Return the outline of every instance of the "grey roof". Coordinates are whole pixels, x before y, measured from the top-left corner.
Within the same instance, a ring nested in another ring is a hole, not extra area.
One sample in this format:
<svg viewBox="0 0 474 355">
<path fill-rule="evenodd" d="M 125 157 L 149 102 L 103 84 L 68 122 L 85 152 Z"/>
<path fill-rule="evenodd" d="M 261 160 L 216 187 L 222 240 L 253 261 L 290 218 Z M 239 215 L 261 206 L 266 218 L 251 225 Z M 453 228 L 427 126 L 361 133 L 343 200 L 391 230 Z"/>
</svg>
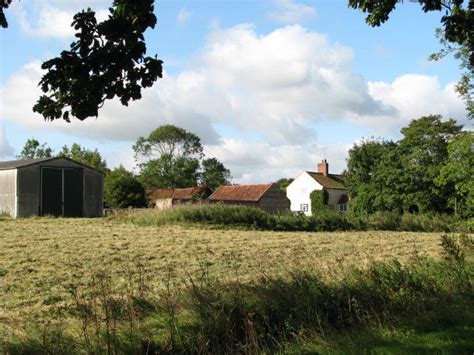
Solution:
<svg viewBox="0 0 474 355">
<path fill-rule="evenodd" d="M 53 160 L 62 159 L 70 161 L 76 164 L 84 167 L 90 169 L 95 170 L 103 174 L 103 172 L 95 168 L 66 157 L 51 157 L 47 158 L 31 159 L 17 160 L 0 162 L 0 170 L 8 170 L 20 168 L 44 162 Z"/>
<path fill-rule="evenodd" d="M 0 162 L 0 170 L 5 170 L 14 169 L 25 166 L 31 165 L 50 160 L 55 159 L 57 158 L 55 157 L 52 157 L 48 158 L 30 159 L 18 160 L 6 161 Z"/>
<path fill-rule="evenodd" d="M 316 181 L 325 188 L 334 189 L 346 190 L 343 179 L 342 175 L 336 174 L 328 174 L 328 176 L 326 176 L 322 173 L 317 172 L 313 172 L 307 171 L 308 174 Z"/>
</svg>

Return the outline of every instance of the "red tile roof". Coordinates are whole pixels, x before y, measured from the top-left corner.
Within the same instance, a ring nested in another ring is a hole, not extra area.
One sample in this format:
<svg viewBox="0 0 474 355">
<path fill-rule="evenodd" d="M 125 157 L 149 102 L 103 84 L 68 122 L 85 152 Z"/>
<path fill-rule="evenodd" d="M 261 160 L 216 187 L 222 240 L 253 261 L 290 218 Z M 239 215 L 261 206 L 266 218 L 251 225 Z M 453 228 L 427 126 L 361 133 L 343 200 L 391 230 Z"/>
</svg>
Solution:
<svg viewBox="0 0 474 355">
<path fill-rule="evenodd" d="M 169 188 L 151 189 L 146 189 L 146 193 L 151 200 L 163 199 L 167 199 L 171 198 L 175 199 L 188 200 L 192 199 L 194 195 L 203 192 L 206 188 L 206 186 L 195 186 L 197 187 L 185 188 L 181 188 L 173 189 Z"/>
<path fill-rule="evenodd" d="M 324 174 L 316 172 L 308 172 L 310 171 L 306 172 L 316 181 L 325 188 L 334 189 L 340 189 L 345 190 L 346 188 L 344 186 L 344 182 L 341 175 L 331 174 L 328 175 L 330 176 L 325 176 Z"/>
<path fill-rule="evenodd" d="M 222 186 L 215 191 L 208 199 L 212 201 L 247 201 L 256 202 L 260 200 L 267 190 L 271 188 L 273 184 L 259 184 L 257 185 L 246 185 L 226 186 Z"/>
</svg>

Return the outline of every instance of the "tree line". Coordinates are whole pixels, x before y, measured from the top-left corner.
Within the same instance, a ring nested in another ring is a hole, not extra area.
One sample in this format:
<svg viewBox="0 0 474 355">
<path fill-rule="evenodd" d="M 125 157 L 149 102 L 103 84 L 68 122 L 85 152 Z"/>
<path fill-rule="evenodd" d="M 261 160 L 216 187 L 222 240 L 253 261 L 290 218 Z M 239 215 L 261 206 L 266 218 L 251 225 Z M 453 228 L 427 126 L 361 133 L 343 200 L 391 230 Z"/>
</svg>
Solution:
<svg viewBox="0 0 474 355">
<path fill-rule="evenodd" d="M 350 149 L 345 173 L 346 184 L 351 200 L 351 210 L 356 213 L 373 213 L 379 211 L 386 211 L 418 213 L 434 212 L 439 213 L 454 213 L 464 217 L 474 217 L 474 132 L 464 130 L 456 121 L 451 119 L 444 121 L 440 115 L 431 115 L 412 120 L 408 126 L 401 129 L 402 138 L 397 141 L 381 139 L 367 139 L 355 145 Z"/>
<path fill-rule="evenodd" d="M 145 189 L 158 188 L 184 188 L 199 185 L 206 185 L 210 193 L 222 185 L 229 184 L 231 178 L 230 171 L 220 161 L 213 157 L 206 157 L 199 137 L 193 133 L 172 125 L 165 125 L 157 128 L 146 137 L 140 137 L 133 146 L 135 157 L 139 171 L 137 175 L 121 166 L 110 171 L 105 160 L 97 149 L 90 150 L 74 142 L 70 147 L 66 145 L 57 153 L 46 143 L 41 143 L 34 138 L 28 139 L 17 157 L 19 159 L 33 159 L 55 157 L 66 157 L 105 173 L 104 196 L 106 206 L 112 208 L 143 207 L 147 205 Z"/>
</svg>

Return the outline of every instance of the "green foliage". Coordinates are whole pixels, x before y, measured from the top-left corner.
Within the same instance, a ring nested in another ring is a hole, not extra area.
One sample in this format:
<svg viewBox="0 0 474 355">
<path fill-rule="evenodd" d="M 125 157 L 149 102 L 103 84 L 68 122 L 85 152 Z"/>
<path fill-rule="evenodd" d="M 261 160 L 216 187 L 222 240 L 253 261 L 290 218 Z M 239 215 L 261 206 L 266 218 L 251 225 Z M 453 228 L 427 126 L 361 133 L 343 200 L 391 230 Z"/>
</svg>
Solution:
<svg viewBox="0 0 474 355">
<path fill-rule="evenodd" d="M 312 214 L 314 215 L 326 210 L 328 207 L 328 203 L 329 195 L 326 189 L 323 188 L 322 190 L 315 190 L 310 193 L 311 209 Z"/>
<path fill-rule="evenodd" d="M 132 173 L 127 171 L 124 167 L 121 166 L 113 170 L 105 176 L 104 193 L 105 203 L 107 207 L 113 208 L 142 207 L 146 207 L 147 203 L 144 188 L 137 178 Z"/>
<path fill-rule="evenodd" d="M 206 185 L 210 190 L 215 191 L 218 187 L 230 184 L 230 171 L 220 162 L 215 158 L 211 158 L 207 159 L 203 159 L 201 163 L 202 169 L 200 180 L 201 184 Z"/>
<path fill-rule="evenodd" d="M 278 187 L 280 191 L 286 195 L 286 191 L 287 187 L 295 180 L 292 178 L 280 178 L 280 179 L 275 182 L 275 183 Z"/>
<path fill-rule="evenodd" d="M 62 149 L 58 155 L 69 158 L 86 165 L 94 168 L 105 173 L 109 172 L 105 159 L 103 159 L 101 155 L 96 148 L 94 151 L 85 148 L 74 142 L 70 148 L 66 144 Z"/>
<path fill-rule="evenodd" d="M 474 118 L 474 30 L 474 6 L 472 1 L 456 0 L 422 0 L 417 1 L 425 13 L 435 11 L 443 11 L 445 15 L 441 16 L 442 29 L 436 29 L 436 34 L 440 40 L 443 48 L 437 53 L 431 55 L 430 59 L 435 60 L 439 60 L 449 54 L 454 52 L 454 57 L 460 61 L 460 66 L 464 71 L 456 88 L 458 92 L 465 100 L 469 118 Z M 365 21 L 372 26 L 379 26 L 388 20 L 390 15 L 395 9 L 400 2 L 396 0 L 383 1 L 377 0 L 349 0 L 349 6 L 368 14 Z"/>
<path fill-rule="evenodd" d="M 125 216 L 117 217 L 128 222 L 143 226 L 160 226 L 168 224 L 194 224 L 219 228 L 237 228 L 280 231 L 306 231 L 310 232 L 321 231 L 375 230 L 411 231 L 428 232 L 453 232 L 458 230 L 469 232 L 474 231 L 474 226 L 469 226 L 452 216 L 446 215 L 418 215 L 406 214 L 402 215 L 392 212 L 379 212 L 369 215 L 344 214 L 327 209 L 309 217 L 303 215 L 283 214 L 269 214 L 258 208 L 239 205 L 205 205 L 203 206 L 184 206 L 158 211 L 151 211 L 135 212 Z"/>
<path fill-rule="evenodd" d="M 18 156 L 17 154 L 17 159 L 32 159 L 45 158 L 49 158 L 53 156 L 53 151 L 46 143 L 40 144 L 39 141 L 34 138 L 29 138 L 26 142 L 22 150 Z"/>
<path fill-rule="evenodd" d="M 183 188 L 196 186 L 198 182 L 199 172 L 199 160 L 195 158 L 185 157 L 172 158 L 170 154 L 165 154 L 157 159 L 153 159 L 140 165 L 140 172 L 139 179 L 146 188 L 166 187 L 169 188 Z"/>
<path fill-rule="evenodd" d="M 130 268 L 124 274 L 125 289 L 120 291 L 113 275 L 107 271 L 93 272 L 90 281 L 85 285 L 72 284 L 67 287 L 71 300 L 58 309 L 56 319 L 51 312 L 34 321 L 36 331 L 31 331 L 22 336 L 18 342 L 5 342 L 2 349 L 7 353 L 28 353 L 61 352 L 55 344 L 67 346 L 69 353 L 129 353 L 138 352 L 169 353 L 279 353 L 290 347 L 314 345 L 330 353 L 342 348 L 353 352 L 347 342 L 362 331 L 369 332 L 373 329 L 401 332 L 395 339 L 398 346 L 406 338 L 405 329 L 412 336 L 431 329 L 442 330 L 455 326 L 464 330 L 473 320 L 472 275 L 474 266 L 468 262 L 441 262 L 417 257 L 409 264 L 403 265 L 397 261 L 373 263 L 366 268 L 351 268 L 335 279 L 322 274 L 317 270 L 305 272 L 293 270 L 286 275 L 270 277 L 266 275 L 252 283 L 228 282 L 210 276 L 209 266 L 203 266 L 202 275 L 190 275 L 188 284 L 177 292 L 173 288 L 172 274 L 160 283 L 158 289 L 166 290 L 157 294 L 155 280 L 143 279 L 143 264 Z M 474 345 L 469 327 L 461 337 L 450 337 L 446 349 L 460 353 L 469 352 Z M 81 326 L 81 335 L 72 341 L 61 324 L 65 314 L 71 315 Z M 359 352 L 371 352 L 387 342 L 380 339 L 374 343 L 363 343 Z M 433 344 L 410 344 L 406 349 L 433 351 Z M 44 322 L 48 327 L 41 328 L 38 321 Z"/>
<path fill-rule="evenodd" d="M 450 204 L 454 194 L 454 185 L 452 180 L 448 179 L 441 184 L 437 183 L 443 168 L 448 162 L 448 142 L 462 134 L 461 127 L 453 120 L 442 121 L 441 116 L 433 115 L 410 121 L 409 125 L 401 130 L 403 137 L 399 142 L 389 142 L 377 140 L 367 140 L 355 145 L 349 152 L 348 167 L 345 173 L 346 177 L 347 187 L 352 199 L 351 210 L 357 213 L 373 213 L 377 211 L 393 211 L 398 213 L 410 211 L 448 213 L 452 211 Z"/>
<path fill-rule="evenodd" d="M 141 183 L 148 188 L 182 188 L 195 186 L 199 183 L 207 185 L 212 190 L 222 185 L 229 183 L 230 171 L 220 162 L 214 158 L 204 159 L 203 148 L 199 137 L 193 133 L 172 125 L 164 125 L 156 129 L 147 137 L 140 137 L 133 147 L 135 158 L 139 163 Z"/>
<path fill-rule="evenodd" d="M 448 146 L 448 161 L 441 169 L 440 174 L 436 182 L 441 186 L 454 183 L 455 192 L 454 211 L 465 217 L 474 217 L 474 211 L 474 132 L 466 131 L 458 135 L 451 137 Z M 451 204 L 454 204 L 451 199 Z"/>
<path fill-rule="evenodd" d="M 97 117 L 99 108 L 108 100 L 118 97 L 123 105 L 127 106 L 130 100 L 141 99 L 141 89 L 151 87 L 158 77 L 162 78 L 162 61 L 152 57 L 146 57 L 146 46 L 143 33 L 149 28 L 154 28 L 157 20 L 154 14 L 154 0 L 114 0 L 108 18 L 98 24 L 95 12 L 90 9 L 84 10 L 75 15 L 72 24 L 76 32 L 77 40 L 72 43 L 69 50 L 62 51 L 60 56 L 42 63 L 42 69 L 47 71 L 39 83 L 43 94 L 32 109 L 39 113 L 47 120 L 63 119 L 69 122 L 72 116 L 82 120 L 93 116 Z"/>
</svg>

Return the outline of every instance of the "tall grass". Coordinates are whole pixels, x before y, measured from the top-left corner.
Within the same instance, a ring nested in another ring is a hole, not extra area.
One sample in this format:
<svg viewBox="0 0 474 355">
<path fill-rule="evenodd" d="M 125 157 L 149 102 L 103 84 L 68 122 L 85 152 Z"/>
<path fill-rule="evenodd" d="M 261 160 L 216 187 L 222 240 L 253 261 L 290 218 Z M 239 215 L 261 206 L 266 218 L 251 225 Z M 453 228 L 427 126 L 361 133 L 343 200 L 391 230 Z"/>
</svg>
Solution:
<svg viewBox="0 0 474 355">
<path fill-rule="evenodd" d="M 453 216 L 445 215 L 422 215 L 406 214 L 402 215 L 390 212 L 380 212 L 370 215 L 343 214 L 335 211 L 327 210 L 310 217 L 302 215 L 286 214 L 269 214 L 260 209 L 246 206 L 218 205 L 206 205 L 202 206 L 183 206 L 159 211 L 155 210 L 138 211 L 115 217 L 130 222 L 144 226 L 159 226 L 167 224 L 197 224 L 223 228 L 238 228 L 280 231 L 332 231 L 365 230 L 421 231 L 428 232 L 450 232 L 461 231 L 470 232 L 474 226 L 467 221 L 462 221 Z"/>
<path fill-rule="evenodd" d="M 72 303 L 55 308 L 57 317 L 36 320 L 47 327 L 39 327 L 27 337 L 0 342 L 2 351 L 9 353 L 63 353 L 66 345 L 68 353 L 243 353 L 267 353 L 281 351 L 287 347 L 309 341 L 330 349 L 339 340 L 359 331 L 370 329 L 411 329 L 415 332 L 425 329 L 442 329 L 457 326 L 468 330 L 464 339 L 457 344 L 449 343 L 449 350 L 460 352 L 472 350 L 474 341 L 469 335 L 474 329 L 464 327 L 474 321 L 473 277 L 474 269 L 472 262 L 449 256 L 461 250 L 472 253 L 472 240 L 462 242 L 454 237 L 446 236 L 443 240 L 449 240 L 445 261 L 435 261 L 418 257 L 409 264 L 403 265 L 396 261 L 373 264 L 366 269 L 351 269 L 340 278 L 331 280 L 317 272 L 291 272 L 285 277 L 262 277 L 259 281 L 247 284 L 227 283 L 211 278 L 206 270 L 199 276 L 190 278 L 186 288 L 178 292 L 172 289 L 171 274 L 162 293 L 156 294 L 150 286 L 141 282 L 140 271 L 128 272 L 126 291 L 120 292 L 107 274 L 93 273 L 88 287 L 69 286 Z M 66 326 L 67 317 L 72 317 L 79 326 L 80 332 L 73 335 Z M 424 350 L 415 344 L 412 350 Z"/>
</svg>

